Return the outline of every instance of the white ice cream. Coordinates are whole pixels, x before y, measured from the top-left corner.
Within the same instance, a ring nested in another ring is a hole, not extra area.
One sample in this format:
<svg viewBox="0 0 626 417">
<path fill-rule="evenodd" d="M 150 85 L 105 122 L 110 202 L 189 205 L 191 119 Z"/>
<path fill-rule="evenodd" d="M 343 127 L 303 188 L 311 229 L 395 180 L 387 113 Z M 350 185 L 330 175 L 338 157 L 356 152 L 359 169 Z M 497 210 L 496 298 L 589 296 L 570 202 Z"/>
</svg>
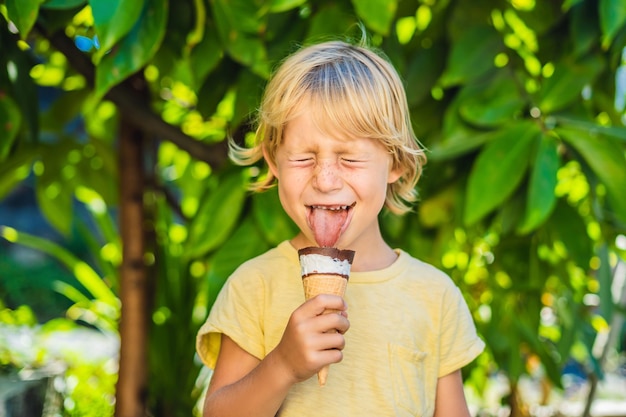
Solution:
<svg viewBox="0 0 626 417">
<path fill-rule="evenodd" d="M 317 273 L 328 274 L 338 274 L 344 276 L 350 276 L 351 263 L 347 260 L 342 260 L 325 255 L 315 254 L 308 254 L 306 255 L 300 255 L 301 275 L 303 277 L 308 275 Z"/>
</svg>

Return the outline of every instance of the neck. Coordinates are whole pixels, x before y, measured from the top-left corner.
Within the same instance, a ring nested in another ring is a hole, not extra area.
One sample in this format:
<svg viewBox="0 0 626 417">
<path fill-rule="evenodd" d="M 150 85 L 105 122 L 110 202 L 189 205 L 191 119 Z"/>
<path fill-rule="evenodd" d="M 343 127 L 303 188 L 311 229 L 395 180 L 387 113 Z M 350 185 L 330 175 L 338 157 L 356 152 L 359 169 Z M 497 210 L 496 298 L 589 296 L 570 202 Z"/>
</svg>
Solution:
<svg viewBox="0 0 626 417">
<path fill-rule="evenodd" d="M 390 246 L 383 242 L 384 243 L 376 248 L 370 245 L 368 245 L 360 250 L 356 250 L 354 261 L 352 267 L 352 271 L 357 272 L 374 271 L 383 269 L 389 267 L 397 259 L 398 255 Z"/>
</svg>

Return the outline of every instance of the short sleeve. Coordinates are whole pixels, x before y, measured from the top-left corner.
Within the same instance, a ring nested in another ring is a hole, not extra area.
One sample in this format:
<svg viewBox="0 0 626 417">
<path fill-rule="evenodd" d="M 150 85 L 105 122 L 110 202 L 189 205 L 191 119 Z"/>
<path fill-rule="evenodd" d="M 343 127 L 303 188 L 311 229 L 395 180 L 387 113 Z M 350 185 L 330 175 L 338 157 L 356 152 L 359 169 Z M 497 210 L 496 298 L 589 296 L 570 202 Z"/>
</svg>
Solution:
<svg viewBox="0 0 626 417">
<path fill-rule="evenodd" d="M 439 378 L 457 370 L 468 364 L 478 356 L 483 350 L 485 346 L 484 342 L 478 337 L 474 322 L 468 307 L 458 287 L 454 286 L 446 293 L 443 305 L 441 334 Z"/>
<path fill-rule="evenodd" d="M 263 346 L 263 311 L 264 287 L 262 279 L 256 271 L 246 268 L 244 264 L 229 277 L 219 294 L 206 321 L 199 329 L 196 340 L 196 349 L 203 363 L 214 370 L 220 348 L 222 334 L 229 336 L 238 346 L 257 358 L 262 359 L 266 353 Z"/>
</svg>

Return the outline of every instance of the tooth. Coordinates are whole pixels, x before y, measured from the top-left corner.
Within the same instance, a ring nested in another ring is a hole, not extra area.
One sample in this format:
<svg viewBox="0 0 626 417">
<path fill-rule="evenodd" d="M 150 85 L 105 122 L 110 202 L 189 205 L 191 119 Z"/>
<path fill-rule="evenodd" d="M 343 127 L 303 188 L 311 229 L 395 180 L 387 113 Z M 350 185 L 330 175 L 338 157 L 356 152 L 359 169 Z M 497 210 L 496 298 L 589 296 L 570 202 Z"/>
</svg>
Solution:
<svg viewBox="0 0 626 417">
<path fill-rule="evenodd" d="M 334 211 L 345 210 L 349 209 L 349 206 L 345 206 L 329 207 L 313 205 L 310 207 L 314 209 L 327 210 Z"/>
</svg>

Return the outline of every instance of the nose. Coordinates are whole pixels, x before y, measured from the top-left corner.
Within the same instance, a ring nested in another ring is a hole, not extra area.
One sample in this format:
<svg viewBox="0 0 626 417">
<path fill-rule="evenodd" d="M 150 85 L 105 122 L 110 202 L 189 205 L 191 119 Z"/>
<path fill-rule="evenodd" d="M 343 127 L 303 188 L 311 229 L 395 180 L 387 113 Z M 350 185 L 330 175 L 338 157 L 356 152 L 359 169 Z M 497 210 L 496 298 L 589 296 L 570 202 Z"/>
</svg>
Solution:
<svg viewBox="0 0 626 417">
<path fill-rule="evenodd" d="M 336 161 L 324 160 L 318 161 L 313 179 L 313 186 L 318 190 L 322 192 L 329 192 L 340 189 L 342 187 L 343 181 L 341 175 L 340 168 Z"/>
</svg>

